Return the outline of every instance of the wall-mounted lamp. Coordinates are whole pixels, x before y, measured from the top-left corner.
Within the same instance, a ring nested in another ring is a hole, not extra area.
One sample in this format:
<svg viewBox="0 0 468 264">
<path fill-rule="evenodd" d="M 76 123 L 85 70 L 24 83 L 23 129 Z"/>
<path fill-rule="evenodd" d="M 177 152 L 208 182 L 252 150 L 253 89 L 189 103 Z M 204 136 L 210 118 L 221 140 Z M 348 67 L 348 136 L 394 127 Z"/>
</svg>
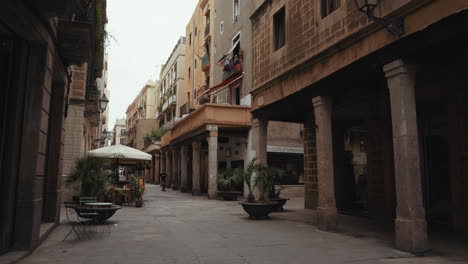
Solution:
<svg viewBox="0 0 468 264">
<path fill-rule="evenodd" d="M 401 18 L 394 20 L 390 20 L 374 16 L 374 12 L 375 8 L 379 5 L 381 0 L 354 0 L 357 8 L 360 11 L 366 14 L 368 18 L 372 19 L 386 28 L 394 35 L 396 36 L 400 36 L 404 34 L 404 26 L 403 19 Z"/>
</svg>

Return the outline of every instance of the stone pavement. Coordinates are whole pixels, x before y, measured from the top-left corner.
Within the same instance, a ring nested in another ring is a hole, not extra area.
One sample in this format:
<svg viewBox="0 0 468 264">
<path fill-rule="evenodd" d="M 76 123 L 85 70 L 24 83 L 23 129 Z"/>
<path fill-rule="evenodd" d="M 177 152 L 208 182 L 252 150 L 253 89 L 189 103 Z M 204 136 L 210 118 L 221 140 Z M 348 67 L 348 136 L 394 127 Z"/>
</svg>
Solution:
<svg viewBox="0 0 468 264">
<path fill-rule="evenodd" d="M 467 259 L 458 258 L 428 257 L 416 257 L 396 250 L 386 241 L 373 238 L 365 238 L 339 233 L 321 232 L 312 225 L 313 221 L 312 210 L 302 209 L 302 201 L 289 201 L 285 212 L 273 213 L 270 220 L 249 220 L 238 203 L 213 200 L 208 200 L 204 197 L 195 197 L 175 191 L 160 192 L 159 186 L 147 185 L 144 208 L 125 207 L 116 213 L 112 219 L 112 230 L 110 234 L 102 226 L 92 238 L 79 240 L 72 234 L 65 242 L 61 241 L 70 227 L 65 224 L 60 225 L 32 255 L 22 260 L 21 264 L 46 263 L 97 263 L 101 264 L 110 263 L 222 263 L 226 264 L 249 263 L 253 264 L 298 263 L 380 263 L 384 264 L 407 263 L 468 263 Z"/>
</svg>

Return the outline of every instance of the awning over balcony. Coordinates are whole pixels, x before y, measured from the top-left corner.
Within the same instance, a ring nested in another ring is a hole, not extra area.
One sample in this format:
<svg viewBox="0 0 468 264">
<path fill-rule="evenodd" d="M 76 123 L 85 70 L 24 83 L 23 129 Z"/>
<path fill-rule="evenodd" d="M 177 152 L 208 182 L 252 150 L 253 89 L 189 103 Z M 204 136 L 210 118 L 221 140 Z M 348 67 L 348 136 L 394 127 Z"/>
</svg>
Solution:
<svg viewBox="0 0 468 264">
<path fill-rule="evenodd" d="M 216 91 L 219 91 L 225 88 L 239 80 L 243 78 L 244 77 L 244 73 L 242 72 L 232 76 L 232 77 L 227 79 L 221 83 L 217 85 L 212 87 L 199 96 L 200 97 L 208 93 L 212 93 Z"/>
</svg>

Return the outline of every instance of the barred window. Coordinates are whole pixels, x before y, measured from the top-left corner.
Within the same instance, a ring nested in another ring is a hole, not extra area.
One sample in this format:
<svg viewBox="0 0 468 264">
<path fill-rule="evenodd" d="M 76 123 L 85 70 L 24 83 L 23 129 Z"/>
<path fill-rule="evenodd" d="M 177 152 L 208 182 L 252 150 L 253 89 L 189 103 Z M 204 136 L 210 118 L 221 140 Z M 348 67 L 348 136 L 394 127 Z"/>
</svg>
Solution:
<svg viewBox="0 0 468 264">
<path fill-rule="evenodd" d="M 322 18 L 326 17 L 327 16 L 333 12 L 341 6 L 341 0 L 321 0 L 321 4 Z"/>
</svg>

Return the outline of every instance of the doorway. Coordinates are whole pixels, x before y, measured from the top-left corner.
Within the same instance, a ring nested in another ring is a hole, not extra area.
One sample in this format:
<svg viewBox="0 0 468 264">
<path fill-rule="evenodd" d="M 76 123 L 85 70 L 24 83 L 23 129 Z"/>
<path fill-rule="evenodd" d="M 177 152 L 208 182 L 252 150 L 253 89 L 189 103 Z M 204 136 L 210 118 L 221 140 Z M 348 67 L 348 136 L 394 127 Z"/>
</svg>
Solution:
<svg viewBox="0 0 468 264">
<path fill-rule="evenodd" d="M 443 107 L 434 107 L 439 110 L 438 113 L 422 113 L 420 120 L 420 137 L 422 152 L 423 191 L 424 193 L 424 203 L 426 210 L 427 223 L 433 228 L 451 229 L 452 220 L 450 178 L 449 167 L 450 169 L 448 130 L 448 121 L 446 113 L 440 111 Z"/>
</svg>

